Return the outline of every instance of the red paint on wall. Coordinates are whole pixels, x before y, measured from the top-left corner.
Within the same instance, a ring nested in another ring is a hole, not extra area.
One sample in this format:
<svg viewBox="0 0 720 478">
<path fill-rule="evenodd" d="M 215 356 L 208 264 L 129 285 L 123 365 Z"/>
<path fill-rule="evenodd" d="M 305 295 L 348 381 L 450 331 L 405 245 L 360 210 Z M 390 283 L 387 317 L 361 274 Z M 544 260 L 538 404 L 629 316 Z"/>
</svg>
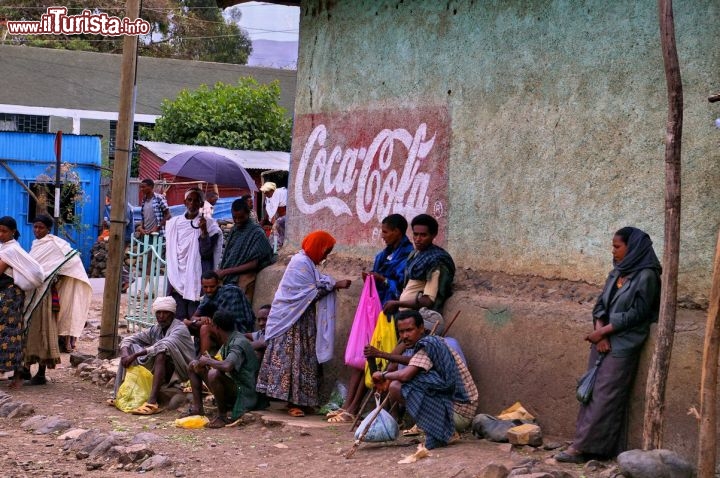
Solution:
<svg viewBox="0 0 720 478">
<path fill-rule="evenodd" d="M 447 227 L 447 170 L 451 130 L 447 107 L 425 107 L 423 108 L 356 111 L 342 114 L 312 114 L 296 118 L 293 142 L 289 205 L 290 228 L 297 241 L 313 230 L 324 229 L 332 233 L 340 244 L 378 247 L 380 239 L 381 219 L 392 213 L 403 214 L 409 222 L 417 214 L 428 213 L 439 221 L 438 244 L 444 245 Z"/>
</svg>

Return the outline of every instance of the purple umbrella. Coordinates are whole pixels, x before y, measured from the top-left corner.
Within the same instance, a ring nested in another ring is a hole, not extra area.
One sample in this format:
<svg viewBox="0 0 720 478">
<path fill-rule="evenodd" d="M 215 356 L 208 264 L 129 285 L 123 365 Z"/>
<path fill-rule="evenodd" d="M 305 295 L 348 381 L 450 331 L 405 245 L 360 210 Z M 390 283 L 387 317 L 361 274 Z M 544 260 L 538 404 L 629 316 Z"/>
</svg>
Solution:
<svg viewBox="0 0 720 478">
<path fill-rule="evenodd" d="M 212 152 L 193 150 L 189 150 L 174 156 L 160 167 L 160 172 L 222 186 L 248 189 L 253 192 L 258 190 L 254 181 L 245 168 L 236 162 L 222 155 Z"/>
</svg>

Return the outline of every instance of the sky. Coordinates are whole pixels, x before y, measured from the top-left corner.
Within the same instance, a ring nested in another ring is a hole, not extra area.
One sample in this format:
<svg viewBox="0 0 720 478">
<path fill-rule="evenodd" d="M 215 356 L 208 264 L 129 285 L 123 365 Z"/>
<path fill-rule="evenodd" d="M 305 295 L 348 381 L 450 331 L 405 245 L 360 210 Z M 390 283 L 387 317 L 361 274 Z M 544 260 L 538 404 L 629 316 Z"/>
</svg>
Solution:
<svg viewBox="0 0 720 478">
<path fill-rule="evenodd" d="M 248 2 L 233 7 L 241 10 L 242 14 L 240 26 L 246 30 L 252 40 L 257 40 L 262 39 L 266 40 L 287 41 L 298 41 L 299 29 L 299 7 L 295 7 L 269 4 L 261 2 Z"/>
</svg>

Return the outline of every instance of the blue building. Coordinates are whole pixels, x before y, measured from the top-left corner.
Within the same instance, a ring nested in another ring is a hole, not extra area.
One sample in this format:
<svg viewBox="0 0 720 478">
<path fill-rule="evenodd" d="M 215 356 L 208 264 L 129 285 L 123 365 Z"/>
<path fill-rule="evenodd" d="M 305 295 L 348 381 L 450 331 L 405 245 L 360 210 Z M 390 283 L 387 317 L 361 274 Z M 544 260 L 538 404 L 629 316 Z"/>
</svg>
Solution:
<svg viewBox="0 0 720 478">
<path fill-rule="evenodd" d="M 38 133 L 0 132 L 0 216 L 11 216 L 16 219 L 20 235 L 19 242 L 28 251 L 33 242 L 32 222 L 36 214 L 42 212 L 28 190 L 41 195 L 45 189 L 53 196 L 55 175 L 55 134 Z M 61 153 L 62 165 L 68 165 L 71 172 L 78 179 L 62 176 L 63 188 L 61 192 L 61 213 L 69 221 L 74 216 L 78 218 L 78 227 L 66 227 L 59 235 L 82 253 L 82 259 L 87 269 L 90 263 L 90 250 L 100 232 L 100 208 L 103 200 L 100 196 L 101 137 L 97 136 L 63 135 Z M 48 202 L 51 216 L 53 208 L 52 196 Z"/>
</svg>

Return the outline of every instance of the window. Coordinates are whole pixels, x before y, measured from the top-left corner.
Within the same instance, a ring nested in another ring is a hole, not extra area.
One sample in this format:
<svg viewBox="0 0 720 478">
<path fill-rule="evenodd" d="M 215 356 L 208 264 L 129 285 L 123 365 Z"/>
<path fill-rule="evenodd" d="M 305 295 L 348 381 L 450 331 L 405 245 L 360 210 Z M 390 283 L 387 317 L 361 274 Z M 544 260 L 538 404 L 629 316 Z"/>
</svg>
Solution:
<svg viewBox="0 0 720 478">
<path fill-rule="evenodd" d="M 43 116 L 0 113 L 0 131 L 12 131 L 32 133 L 44 133 L 49 132 L 49 116 Z"/>
</svg>

